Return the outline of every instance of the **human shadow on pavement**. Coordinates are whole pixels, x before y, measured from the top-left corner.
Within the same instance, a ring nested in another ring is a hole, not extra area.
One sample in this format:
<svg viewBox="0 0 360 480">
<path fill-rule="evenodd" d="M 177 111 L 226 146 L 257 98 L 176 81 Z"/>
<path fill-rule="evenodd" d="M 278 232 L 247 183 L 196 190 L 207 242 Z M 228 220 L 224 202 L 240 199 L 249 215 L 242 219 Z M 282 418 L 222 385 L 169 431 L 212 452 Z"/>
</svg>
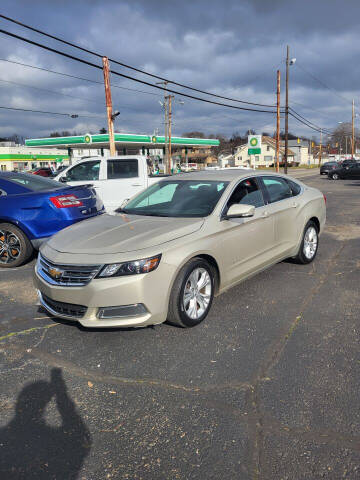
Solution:
<svg viewBox="0 0 360 480">
<path fill-rule="evenodd" d="M 89 431 L 75 407 L 74 403 L 68 395 L 65 383 L 62 377 L 61 369 L 54 368 L 51 372 L 51 381 L 39 381 L 26 385 L 20 393 L 17 400 L 15 417 L 4 427 L 0 429 L 0 478 L 5 480 L 48 480 L 52 479 L 75 480 L 91 447 L 91 436 Z M 44 415 L 46 406 L 54 397 L 61 420 L 61 426 L 51 426 L 47 424 Z"/>
</svg>

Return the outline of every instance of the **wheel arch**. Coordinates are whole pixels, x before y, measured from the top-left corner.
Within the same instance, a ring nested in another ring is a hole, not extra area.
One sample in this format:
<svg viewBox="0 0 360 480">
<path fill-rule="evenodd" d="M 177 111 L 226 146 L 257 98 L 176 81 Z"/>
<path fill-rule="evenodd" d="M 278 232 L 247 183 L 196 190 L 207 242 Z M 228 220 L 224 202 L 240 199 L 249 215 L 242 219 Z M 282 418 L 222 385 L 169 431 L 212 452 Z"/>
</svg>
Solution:
<svg viewBox="0 0 360 480">
<path fill-rule="evenodd" d="M 12 225 L 20 229 L 27 237 L 30 241 L 34 238 L 34 236 L 31 232 L 25 225 L 18 221 L 14 221 L 13 219 L 5 217 L 0 217 L 0 224 L 3 223 L 11 224 Z"/>
<path fill-rule="evenodd" d="M 198 254 L 196 255 L 195 255 L 191 258 L 188 261 L 192 259 L 193 258 L 200 258 L 208 262 L 213 268 L 216 274 L 215 283 L 215 294 L 217 294 L 219 290 L 221 277 L 220 276 L 220 270 L 217 262 L 215 258 L 212 256 L 208 254 Z"/>
<path fill-rule="evenodd" d="M 184 259 L 178 267 L 171 283 L 170 290 L 171 291 L 173 285 L 178 275 L 181 270 L 187 263 L 196 258 L 202 259 L 208 262 L 213 268 L 215 272 L 215 294 L 217 294 L 220 288 L 221 281 L 221 277 L 220 270 L 218 263 L 214 256 L 209 253 L 202 251 L 197 252 L 190 252 L 192 253 L 184 258 Z"/>
<path fill-rule="evenodd" d="M 315 216 L 314 216 L 310 218 L 307 223 L 310 221 L 313 221 L 317 227 L 318 228 L 318 232 L 320 232 L 320 228 L 321 228 L 319 219 Z"/>
</svg>

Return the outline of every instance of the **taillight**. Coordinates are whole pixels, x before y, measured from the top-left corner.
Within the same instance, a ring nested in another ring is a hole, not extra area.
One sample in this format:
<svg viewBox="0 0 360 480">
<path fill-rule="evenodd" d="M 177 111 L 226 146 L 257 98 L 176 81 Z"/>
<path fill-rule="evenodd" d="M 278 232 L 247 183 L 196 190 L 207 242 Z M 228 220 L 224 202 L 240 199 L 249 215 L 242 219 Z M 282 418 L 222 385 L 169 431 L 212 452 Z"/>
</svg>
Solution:
<svg viewBox="0 0 360 480">
<path fill-rule="evenodd" d="M 327 199 L 324 193 L 323 196 L 323 197 L 326 205 Z"/>
<path fill-rule="evenodd" d="M 75 195 L 64 195 L 60 196 L 50 197 L 50 200 L 56 208 L 65 208 L 81 206 L 83 205 L 82 201 L 78 199 Z"/>
</svg>

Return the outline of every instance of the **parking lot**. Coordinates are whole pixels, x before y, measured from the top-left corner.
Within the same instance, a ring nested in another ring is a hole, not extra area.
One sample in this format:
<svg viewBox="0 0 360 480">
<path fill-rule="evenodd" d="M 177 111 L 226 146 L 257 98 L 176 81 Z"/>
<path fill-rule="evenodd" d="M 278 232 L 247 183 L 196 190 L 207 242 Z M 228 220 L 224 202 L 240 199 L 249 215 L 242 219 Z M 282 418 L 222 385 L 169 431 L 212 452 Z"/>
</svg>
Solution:
<svg viewBox="0 0 360 480">
<path fill-rule="evenodd" d="M 310 266 L 283 262 L 236 287 L 216 299 L 207 320 L 196 328 L 184 330 L 166 324 L 142 329 L 85 330 L 74 323 L 52 319 L 39 307 L 31 280 L 34 262 L 19 268 L 0 272 L 0 364 L 1 372 L 0 401 L 0 466 L 18 464 L 23 473 L 10 472 L 7 478 L 106 479 L 307 479 L 358 479 L 360 475 L 360 416 L 359 397 L 360 360 L 359 349 L 360 219 L 360 181 L 331 181 L 315 172 L 307 172 L 304 182 L 323 191 L 327 197 L 327 226 L 321 237 L 318 256 Z"/>
</svg>

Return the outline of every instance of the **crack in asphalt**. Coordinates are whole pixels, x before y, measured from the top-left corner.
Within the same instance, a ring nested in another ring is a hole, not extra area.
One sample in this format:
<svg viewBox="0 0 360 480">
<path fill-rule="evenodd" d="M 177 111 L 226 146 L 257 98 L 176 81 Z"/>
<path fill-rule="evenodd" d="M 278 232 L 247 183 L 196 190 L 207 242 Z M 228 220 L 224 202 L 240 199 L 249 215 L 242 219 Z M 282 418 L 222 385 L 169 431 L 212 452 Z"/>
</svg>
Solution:
<svg viewBox="0 0 360 480">
<path fill-rule="evenodd" d="M 55 326 L 59 325 L 59 323 L 53 323 L 43 326 L 37 327 L 33 327 L 25 330 L 12 332 L 8 333 L 7 334 L 0 337 L 0 341 L 2 341 L 12 337 L 29 334 L 39 330 L 48 329 Z"/>
<path fill-rule="evenodd" d="M 268 379 L 268 373 L 279 361 L 286 345 L 288 341 L 295 331 L 297 326 L 302 319 L 304 312 L 314 297 L 324 285 L 329 273 L 336 263 L 337 258 L 339 257 L 346 245 L 341 245 L 328 261 L 326 271 L 320 275 L 317 283 L 311 290 L 302 303 L 299 314 L 294 319 L 286 330 L 272 345 L 269 349 L 269 353 L 265 358 L 263 363 L 259 368 L 252 381 L 253 388 L 248 390 L 246 404 L 249 410 L 252 410 L 253 415 L 248 417 L 253 427 L 253 433 L 252 462 L 250 471 L 252 475 L 253 480 L 259 480 L 261 475 L 261 461 L 264 438 L 265 422 L 264 424 L 265 414 L 261 408 L 261 404 L 259 392 L 259 386 L 262 381 Z M 354 442 L 349 442 L 353 445 L 360 440 L 354 438 Z M 296 431 L 296 429 L 287 430 L 283 427 L 283 431 Z M 329 438 L 329 434 L 324 434 L 323 438 Z"/>
<path fill-rule="evenodd" d="M 103 374 L 85 369 L 76 365 L 69 361 L 40 349 L 38 347 L 26 348 L 23 346 L 12 345 L 8 348 L 34 357 L 41 360 L 47 365 L 63 368 L 66 371 L 78 377 L 91 381 L 106 384 L 122 385 L 127 384 L 157 386 L 167 389 L 182 390 L 186 392 L 191 392 L 195 393 L 200 392 L 206 393 L 211 392 L 222 391 L 228 388 L 232 390 L 241 390 L 253 388 L 248 382 L 236 382 L 227 384 L 223 384 L 199 386 L 191 386 L 179 384 L 158 379 L 120 377 Z"/>
</svg>

